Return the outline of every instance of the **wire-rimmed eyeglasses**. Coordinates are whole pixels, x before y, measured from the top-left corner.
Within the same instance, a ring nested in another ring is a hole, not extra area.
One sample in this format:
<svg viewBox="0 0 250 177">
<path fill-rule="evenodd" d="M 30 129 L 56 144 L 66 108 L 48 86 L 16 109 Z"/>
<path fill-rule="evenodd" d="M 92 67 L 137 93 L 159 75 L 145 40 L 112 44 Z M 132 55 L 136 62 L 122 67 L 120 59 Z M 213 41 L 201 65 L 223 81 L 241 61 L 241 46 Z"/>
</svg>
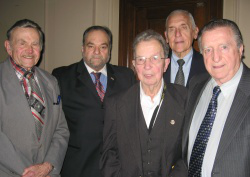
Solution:
<svg viewBox="0 0 250 177">
<path fill-rule="evenodd" d="M 139 65 L 143 65 L 146 61 L 146 59 L 149 59 L 151 63 L 156 64 L 160 62 L 162 58 L 163 59 L 167 59 L 165 58 L 163 58 L 158 55 L 153 55 L 155 56 L 152 56 L 148 58 L 143 56 L 139 56 L 134 59 L 135 60 L 135 64 Z"/>
</svg>

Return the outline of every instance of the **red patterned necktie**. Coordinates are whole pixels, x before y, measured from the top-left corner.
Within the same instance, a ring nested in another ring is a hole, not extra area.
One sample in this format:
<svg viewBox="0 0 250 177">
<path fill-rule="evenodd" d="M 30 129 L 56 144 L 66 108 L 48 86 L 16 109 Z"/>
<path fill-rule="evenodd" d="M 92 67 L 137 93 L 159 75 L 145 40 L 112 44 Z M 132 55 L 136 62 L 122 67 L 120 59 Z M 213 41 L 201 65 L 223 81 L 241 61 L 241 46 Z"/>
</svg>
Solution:
<svg viewBox="0 0 250 177">
<path fill-rule="evenodd" d="M 34 77 L 33 72 L 31 72 L 27 71 L 24 75 L 24 77 L 26 77 L 28 79 L 31 90 L 31 92 L 28 98 L 28 102 L 31 109 L 31 111 L 35 121 L 36 133 L 39 141 L 41 136 L 44 124 L 45 112 L 45 107 L 43 98 L 39 87 Z"/>
<path fill-rule="evenodd" d="M 104 88 L 101 82 L 100 83 L 100 79 L 101 73 L 96 73 L 92 72 L 93 76 L 94 74 L 95 80 L 95 86 L 98 94 L 102 102 L 103 102 L 103 101 L 105 94 Z"/>
</svg>

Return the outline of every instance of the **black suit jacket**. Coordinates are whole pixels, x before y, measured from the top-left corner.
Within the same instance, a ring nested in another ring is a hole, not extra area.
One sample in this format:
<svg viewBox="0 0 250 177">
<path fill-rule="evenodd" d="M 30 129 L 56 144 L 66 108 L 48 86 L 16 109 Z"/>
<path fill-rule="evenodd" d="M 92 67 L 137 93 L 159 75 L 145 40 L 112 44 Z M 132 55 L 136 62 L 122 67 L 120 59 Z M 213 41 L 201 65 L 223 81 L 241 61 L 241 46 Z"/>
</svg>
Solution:
<svg viewBox="0 0 250 177">
<path fill-rule="evenodd" d="M 94 84 L 82 59 L 81 61 L 66 67 L 61 67 L 54 70 L 53 75 L 57 77 L 60 88 L 64 112 L 69 127 L 70 135 L 69 143 L 61 173 L 62 177 L 102 177 L 99 168 L 99 162 L 101 154 L 103 129 L 104 113 L 103 105 L 98 95 Z M 135 79 L 133 71 L 125 67 L 120 67 L 107 64 L 107 87 L 104 100 L 111 95 L 128 88 L 135 82 Z"/>
<path fill-rule="evenodd" d="M 250 149 L 249 151 L 250 143 L 250 70 L 244 65 L 242 75 L 232 104 L 223 130 L 214 163 L 211 176 L 214 177 L 250 177 L 250 170 L 249 166 L 250 162 Z M 188 97 L 188 102 L 185 115 L 185 121 L 183 133 L 183 157 L 187 165 L 187 159 L 188 139 L 189 131 L 193 116 L 201 96 L 207 84 L 211 77 L 207 73 L 199 76 L 195 77 L 191 80 L 190 85 Z"/>
<path fill-rule="evenodd" d="M 186 85 L 187 89 L 189 87 L 189 83 L 192 77 L 196 75 L 202 74 L 203 73 L 207 73 L 207 71 L 204 64 L 203 57 L 200 53 L 193 49 L 193 54 L 191 66 L 189 75 L 188 80 Z M 164 79 L 166 83 L 171 83 L 171 78 L 170 80 L 171 72 L 171 63 L 170 63 L 168 68 L 164 74 Z M 171 59 L 170 60 L 171 62 Z"/>
<path fill-rule="evenodd" d="M 139 82 L 126 91 L 109 99 L 106 103 L 104 134 L 104 142 L 103 153 L 100 164 L 104 177 L 136 177 L 143 176 L 141 152 L 138 127 L 138 110 L 140 110 L 140 95 Z M 165 119 L 165 133 L 161 136 L 164 136 L 164 149 L 162 153 L 162 176 L 169 176 L 175 163 L 181 156 L 181 143 L 182 129 L 184 117 L 184 108 L 187 92 L 185 88 L 181 86 L 172 84 L 167 84 L 167 88 L 163 102 L 158 115 L 157 119 Z"/>
</svg>

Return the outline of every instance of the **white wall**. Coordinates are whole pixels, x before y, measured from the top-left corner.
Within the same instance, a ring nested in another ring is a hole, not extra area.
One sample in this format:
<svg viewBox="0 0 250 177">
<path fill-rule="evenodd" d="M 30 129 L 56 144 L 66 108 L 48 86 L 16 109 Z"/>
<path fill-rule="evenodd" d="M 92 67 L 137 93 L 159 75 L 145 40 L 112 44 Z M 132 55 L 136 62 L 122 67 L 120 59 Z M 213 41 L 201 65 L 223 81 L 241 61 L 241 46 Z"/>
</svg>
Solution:
<svg viewBox="0 0 250 177">
<path fill-rule="evenodd" d="M 250 1 L 248 0 L 224 0 L 224 7 L 223 18 L 226 18 L 235 21 L 239 27 L 241 31 L 243 37 L 245 48 L 245 57 L 244 61 L 250 68 L 250 25 L 249 21 L 250 13 L 249 11 L 250 7 Z"/>
<path fill-rule="evenodd" d="M 81 47 L 82 35 L 85 29 L 93 25 L 103 25 L 109 27 L 113 34 L 113 47 L 111 63 L 118 64 L 118 56 L 119 10 L 119 0 L 73 0 L 71 1 L 65 0 L 1 0 L 0 4 L 0 61 L 3 61 L 7 55 L 3 44 L 6 37 L 5 33 L 18 19 L 28 18 L 38 23 L 42 28 L 45 33 L 45 49 L 44 58 L 41 63 L 40 67 L 50 72 L 57 67 L 71 64 L 80 60 L 81 58 Z"/>
<path fill-rule="evenodd" d="M 35 21 L 41 26 L 45 33 L 45 54 L 40 67 L 50 72 L 56 67 L 71 64 L 80 60 L 81 58 L 81 46 L 82 34 L 87 27 L 94 25 L 104 25 L 110 28 L 113 34 L 113 47 L 111 63 L 118 64 L 118 45 L 119 23 L 119 0 L 51 0 L 0 0 L 0 61 L 4 60 L 7 56 L 3 44 L 6 37 L 5 33 L 15 21 L 24 18 L 28 18 Z M 244 39 L 245 47 L 245 57 L 246 55 L 245 63 L 250 67 L 250 26 L 249 19 L 250 0 L 224 0 L 224 10 L 223 17 L 233 20 L 239 25 Z"/>
<path fill-rule="evenodd" d="M 114 46 L 113 50 L 111 63 L 118 64 L 118 20 L 118 15 L 113 16 L 113 11 L 119 9 L 119 5 L 118 0 L 75 0 L 70 2 L 67 0 L 45 0 L 46 4 L 46 14 L 45 18 L 46 24 L 45 30 L 46 36 L 45 65 L 45 69 L 51 72 L 54 68 L 71 64 L 80 61 L 81 57 L 82 57 L 81 53 L 82 35 L 86 28 L 93 25 L 104 25 L 110 28 L 114 35 Z"/>
<path fill-rule="evenodd" d="M 44 8 L 45 10 L 44 0 L 0 0 L 0 61 L 2 61 L 6 59 L 7 55 L 7 53 L 4 47 L 4 42 L 6 39 L 6 33 L 9 28 L 18 20 L 20 20 L 26 18 L 30 19 L 34 21 L 40 25 L 43 30 L 44 30 L 44 26 L 45 22 L 44 17 L 45 13 Z"/>
</svg>

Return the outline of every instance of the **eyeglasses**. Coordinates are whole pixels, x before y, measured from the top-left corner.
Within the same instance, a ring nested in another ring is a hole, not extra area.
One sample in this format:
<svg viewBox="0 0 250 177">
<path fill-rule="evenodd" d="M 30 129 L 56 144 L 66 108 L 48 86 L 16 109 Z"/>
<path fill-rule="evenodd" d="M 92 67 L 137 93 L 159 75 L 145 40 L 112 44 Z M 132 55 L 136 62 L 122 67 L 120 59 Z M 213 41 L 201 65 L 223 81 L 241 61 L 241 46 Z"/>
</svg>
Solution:
<svg viewBox="0 0 250 177">
<path fill-rule="evenodd" d="M 135 58 L 134 61 L 135 59 L 135 64 L 138 65 L 143 65 L 146 61 L 146 59 L 149 59 L 151 63 L 156 64 L 160 62 L 162 60 L 160 59 L 165 59 L 167 58 L 161 58 L 160 56 L 156 55 L 154 56 L 152 56 L 148 58 L 141 56 Z"/>
</svg>

